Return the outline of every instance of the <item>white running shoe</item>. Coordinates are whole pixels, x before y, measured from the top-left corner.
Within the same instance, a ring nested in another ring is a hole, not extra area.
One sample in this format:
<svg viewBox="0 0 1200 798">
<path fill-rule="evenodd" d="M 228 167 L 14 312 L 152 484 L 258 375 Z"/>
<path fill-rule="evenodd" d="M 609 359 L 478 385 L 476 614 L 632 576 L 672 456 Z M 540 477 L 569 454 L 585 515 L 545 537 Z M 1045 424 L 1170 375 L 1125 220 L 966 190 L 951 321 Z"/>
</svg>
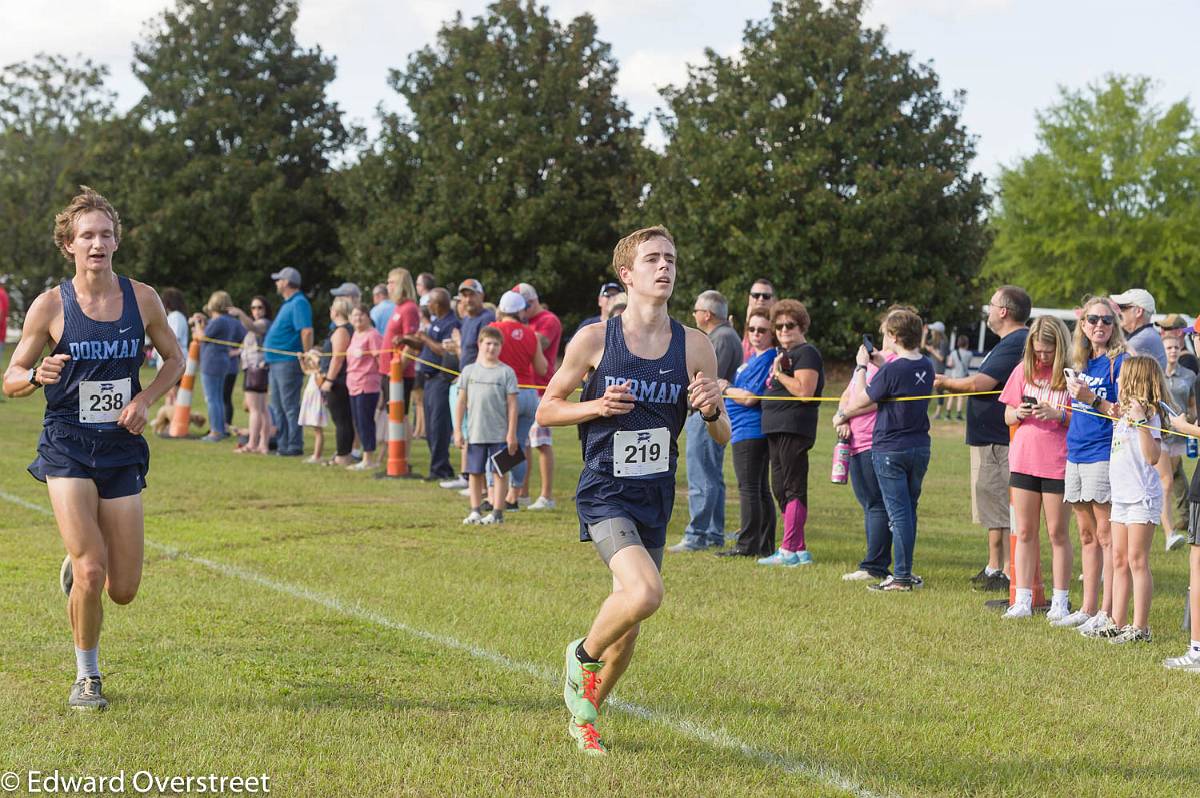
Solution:
<svg viewBox="0 0 1200 798">
<path fill-rule="evenodd" d="M 497 516 L 493 513 L 488 513 L 487 515 L 483 516 L 478 523 L 481 525 L 496 525 L 504 523 L 503 516 Z"/>
<path fill-rule="evenodd" d="M 468 481 L 460 475 L 451 479 L 440 481 L 439 486 L 446 489 L 463 489 L 468 487 Z"/>
<path fill-rule="evenodd" d="M 1106 614 L 1102 612 L 1098 612 L 1082 623 L 1076 628 L 1079 633 L 1086 635 L 1092 631 L 1097 625 L 1108 621 Z"/>
<path fill-rule="evenodd" d="M 1017 619 L 1030 618 L 1032 615 L 1032 608 L 1023 604 L 1013 604 L 1008 609 L 1001 617 L 1004 619 Z"/>
<path fill-rule="evenodd" d="M 1080 610 L 1077 610 L 1058 620 L 1050 620 L 1051 625 L 1061 628 L 1076 628 L 1092 619 L 1092 616 Z"/>
<path fill-rule="evenodd" d="M 553 500 L 540 495 L 537 500 L 528 505 L 527 510 L 542 510 L 555 509 L 557 503 Z"/>
<path fill-rule="evenodd" d="M 1200 653 L 1189 648 L 1188 652 L 1179 657 L 1169 658 L 1163 661 L 1164 668 L 1173 669 L 1200 673 Z"/>
<path fill-rule="evenodd" d="M 1174 533 L 1167 538 L 1165 546 L 1165 551 L 1172 551 L 1178 548 L 1186 541 L 1186 537 L 1183 535 L 1178 533 Z"/>
<path fill-rule="evenodd" d="M 482 523 L 483 516 L 477 511 L 472 510 L 462 521 L 463 525 L 477 525 Z"/>
<path fill-rule="evenodd" d="M 878 579 L 865 570 L 859 569 L 852 572 L 845 574 L 841 577 L 842 581 L 852 582 L 859 581 L 873 581 Z"/>
<path fill-rule="evenodd" d="M 1065 619 L 1071 614 L 1067 605 L 1052 606 L 1051 608 L 1047 613 L 1047 621 L 1053 624 L 1055 621 Z"/>
<path fill-rule="evenodd" d="M 1091 638 L 1109 638 L 1114 637 L 1121 631 L 1105 612 L 1099 611 L 1089 623 L 1091 627 L 1086 629 L 1082 626 L 1079 629 L 1080 633 L 1085 636 Z"/>
<path fill-rule="evenodd" d="M 468 488 L 464 488 L 458 491 L 458 494 L 463 497 L 470 497 L 470 491 L 469 486 Z"/>
</svg>

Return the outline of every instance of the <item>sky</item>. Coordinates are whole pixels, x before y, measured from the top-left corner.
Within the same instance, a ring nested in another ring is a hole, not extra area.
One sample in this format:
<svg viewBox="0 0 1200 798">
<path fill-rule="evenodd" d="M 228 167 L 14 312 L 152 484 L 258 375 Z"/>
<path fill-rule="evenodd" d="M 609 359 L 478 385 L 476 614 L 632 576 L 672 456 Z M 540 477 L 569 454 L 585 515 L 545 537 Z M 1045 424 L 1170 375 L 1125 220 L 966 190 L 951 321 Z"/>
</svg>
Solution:
<svg viewBox="0 0 1200 798">
<path fill-rule="evenodd" d="M 1036 112 L 1055 102 L 1060 86 L 1079 90 L 1111 73 L 1144 74 L 1157 81 L 1156 101 L 1164 106 L 1187 97 L 1196 111 L 1200 82 L 1195 36 L 1200 27 L 1200 2 L 1181 0 L 874 0 L 864 17 L 867 25 L 886 28 L 889 45 L 935 67 L 944 92 L 966 91 L 962 122 L 978 138 L 975 169 L 994 179 L 1000 168 L 1036 151 Z M 618 88 L 637 120 L 649 117 L 660 103 L 659 87 L 685 83 L 688 63 L 702 63 L 705 47 L 730 56 L 738 51 L 746 22 L 769 16 L 770 0 L 541 0 L 562 22 L 586 11 L 596 18 L 600 38 L 610 43 L 620 67 Z M 439 26 L 460 10 L 466 19 L 481 13 L 486 0 L 301 0 L 297 36 L 303 46 L 317 45 L 337 59 L 338 76 L 330 91 L 349 119 L 377 131 L 376 107 L 399 111 L 403 106 L 386 83 L 388 68 L 403 67 L 409 54 L 434 41 Z M 0 65 L 25 60 L 39 52 L 80 53 L 111 68 L 110 84 L 123 110 L 137 101 L 142 89 L 130 70 L 134 42 L 143 37 L 144 23 L 172 4 L 173 0 L 58 0 L 49 13 L 48 4 L 26 0 L 0 0 Z M 661 144 L 661 137 L 652 123 L 649 141 Z"/>
</svg>

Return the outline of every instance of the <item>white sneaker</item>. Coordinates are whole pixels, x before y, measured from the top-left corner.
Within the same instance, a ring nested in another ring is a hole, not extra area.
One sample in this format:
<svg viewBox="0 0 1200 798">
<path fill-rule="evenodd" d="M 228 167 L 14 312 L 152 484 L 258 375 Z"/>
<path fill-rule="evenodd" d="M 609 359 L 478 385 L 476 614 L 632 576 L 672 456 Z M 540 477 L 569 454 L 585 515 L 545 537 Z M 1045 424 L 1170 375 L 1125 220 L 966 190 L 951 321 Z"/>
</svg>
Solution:
<svg viewBox="0 0 1200 798">
<path fill-rule="evenodd" d="M 478 523 L 481 525 L 494 525 L 503 524 L 503 516 L 498 517 L 493 513 L 488 513 L 487 515 L 483 516 Z"/>
<path fill-rule="evenodd" d="M 477 525 L 481 523 L 483 518 L 479 512 L 473 510 L 462 521 L 463 525 Z"/>
<path fill-rule="evenodd" d="M 1093 619 L 1091 628 L 1086 631 L 1081 627 L 1079 631 L 1083 635 L 1090 638 L 1102 638 L 1107 639 L 1117 636 L 1121 631 L 1106 613 L 1099 611 Z"/>
<path fill-rule="evenodd" d="M 528 508 L 531 504 L 531 499 L 527 496 L 519 496 L 517 502 L 518 508 Z"/>
<path fill-rule="evenodd" d="M 1076 629 L 1079 633 L 1085 635 L 1089 633 L 1096 627 L 1098 623 L 1107 622 L 1107 617 L 1105 613 L 1098 612 L 1086 621 L 1078 625 Z"/>
<path fill-rule="evenodd" d="M 447 489 L 463 489 L 468 487 L 468 481 L 460 475 L 452 479 L 444 480 L 439 482 L 439 487 Z"/>
<path fill-rule="evenodd" d="M 1050 622 L 1053 626 L 1061 628 L 1076 628 L 1085 623 L 1090 621 L 1093 616 L 1089 615 L 1081 610 L 1077 610 L 1058 620 L 1051 620 Z"/>
<path fill-rule="evenodd" d="M 1165 546 L 1165 551 L 1172 551 L 1178 548 L 1186 541 L 1186 537 L 1182 534 L 1174 533 L 1168 537 Z"/>
<path fill-rule="evenodd" d="M 1032 608 L 1023 604 L 1012 604 L 1002 616 L 1003 619 L 1017 619 L 1030 618 L 1032 615 Z"/>
<path fill-rule="evenodd" d="M 1066 619 L 1071 613 L 1066 605 L 1052 606 L 1051 609 L 1046 613 L 1047 621 L 1052 624 L 1056 621 Z"/>
<path fill-rule="evenodd" d="M 1164 667 L 1168 669 L 1174 669 L 1193 672 L 1194 673 L 1200 673 L 1200 653 L 1189 648 L 1188 652 L 1179 657 L 1169 658 L 1163 661 Z"/>
<path fill-rule="evenodd" d="M 852 582 L 859 581 L 872 581 L 877 579 L 867 571 L 859 569 L 852 572 L 845 574 L 841 577 L 842 581 Z"/>
<path fill-rule="evenodd" d="M 463 497 L 470 497 L 470 488 L 464 488 L 458 491 L 459 495 Z"/>
<path fill-rule="evenodd" d="M 539 496 L 536 501 L 528 505 L 527 509 L 532 510 L 542 510 L 555 509 L 556 505 L 554 500 L 543 496 Z"/>
<path fill-rule="evenodd" d="M 1121 629 L 1120 632 L 1107 641 L 1111 644 L 1118 645 L 1143 642 L 1148 643 L 1152 641 L 1152 636 L 1149 628 L 1144 629 L 1140 629 L 1131 625 L 1127 625 Z"/>
</svg>

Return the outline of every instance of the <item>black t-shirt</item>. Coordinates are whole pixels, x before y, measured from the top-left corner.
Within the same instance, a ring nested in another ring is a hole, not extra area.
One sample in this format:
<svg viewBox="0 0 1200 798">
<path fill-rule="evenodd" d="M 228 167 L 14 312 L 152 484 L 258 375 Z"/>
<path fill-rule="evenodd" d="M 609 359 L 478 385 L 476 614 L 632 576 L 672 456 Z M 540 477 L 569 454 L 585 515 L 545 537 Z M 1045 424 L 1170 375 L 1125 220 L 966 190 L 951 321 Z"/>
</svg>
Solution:
<svg viewBox="0 0 1200 798">
<path fill-rule="evenodd" d="M 815 441 L 819 417 L 819 402 L 766 400 L 762 402 L 762 430 L 764 434 L 779 433 L 797 434 Z M 791 376 L 798 370 L 811 369 L 819 374 L 814 396 L 822 396 L 825 381 L 822 358 L 816 347 L 809 343 L 804 343 L 787 351 L 792 363 L 792 369 L 784 372 Z M 791 396 L 790 392 L 779 382 L 769 375 L 764 393 L 768 396 Z"/>
<path fill-rule="evenodd" d="M 928 406 L 929 400 L 894 401 L 899 398 L 929 395 L 935 369 L 932 358 L 923 356 L 915 360 L 900 357 L 885 364 L 876 374 L 867 388 L 867 396 L 879 405 L 872 440 L 872 449 L 881 452 L 899 452 L 930 446 Z"/>
<path fill-rule="evenodd" d="M 1010 441 L 1008 427 L 1004 419 L 1004 407 L 997 394 L 967 397 L 966 443 L 972 446 L 995 445 L 1008 445 Z M 1023 359 L 1025 343 L 1028 333 L 1028 329 L 1020 329 L 1006 336 L 987 354 L 978 372 L 993 378 L 997 384 L 994 390 L 1002 390 L 1012 372 Z"/>
</svg>

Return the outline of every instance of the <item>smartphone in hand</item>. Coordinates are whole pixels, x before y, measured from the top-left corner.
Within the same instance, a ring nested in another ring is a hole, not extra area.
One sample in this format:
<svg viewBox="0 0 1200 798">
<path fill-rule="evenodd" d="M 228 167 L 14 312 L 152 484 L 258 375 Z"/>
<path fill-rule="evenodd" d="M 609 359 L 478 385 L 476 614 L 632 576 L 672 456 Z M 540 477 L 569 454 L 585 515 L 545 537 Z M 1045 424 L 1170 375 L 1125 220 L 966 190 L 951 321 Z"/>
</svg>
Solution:
<svg viewBox="0 0 1200 798">
<path fill-rule="evenodd" d="M 872 355 L 877 350 L 870 335 L 864 334 L 862 338 L 862 343 L 868 355 Z"/>
<path fill-rule="evenodd" d="M 1028 395 L 1023 395 L 1021 398 L 1021 404 L 1027 406 L 1031 407 L 1035 406 L 1039 403 L 1036 398 Z"/>
</svg>

